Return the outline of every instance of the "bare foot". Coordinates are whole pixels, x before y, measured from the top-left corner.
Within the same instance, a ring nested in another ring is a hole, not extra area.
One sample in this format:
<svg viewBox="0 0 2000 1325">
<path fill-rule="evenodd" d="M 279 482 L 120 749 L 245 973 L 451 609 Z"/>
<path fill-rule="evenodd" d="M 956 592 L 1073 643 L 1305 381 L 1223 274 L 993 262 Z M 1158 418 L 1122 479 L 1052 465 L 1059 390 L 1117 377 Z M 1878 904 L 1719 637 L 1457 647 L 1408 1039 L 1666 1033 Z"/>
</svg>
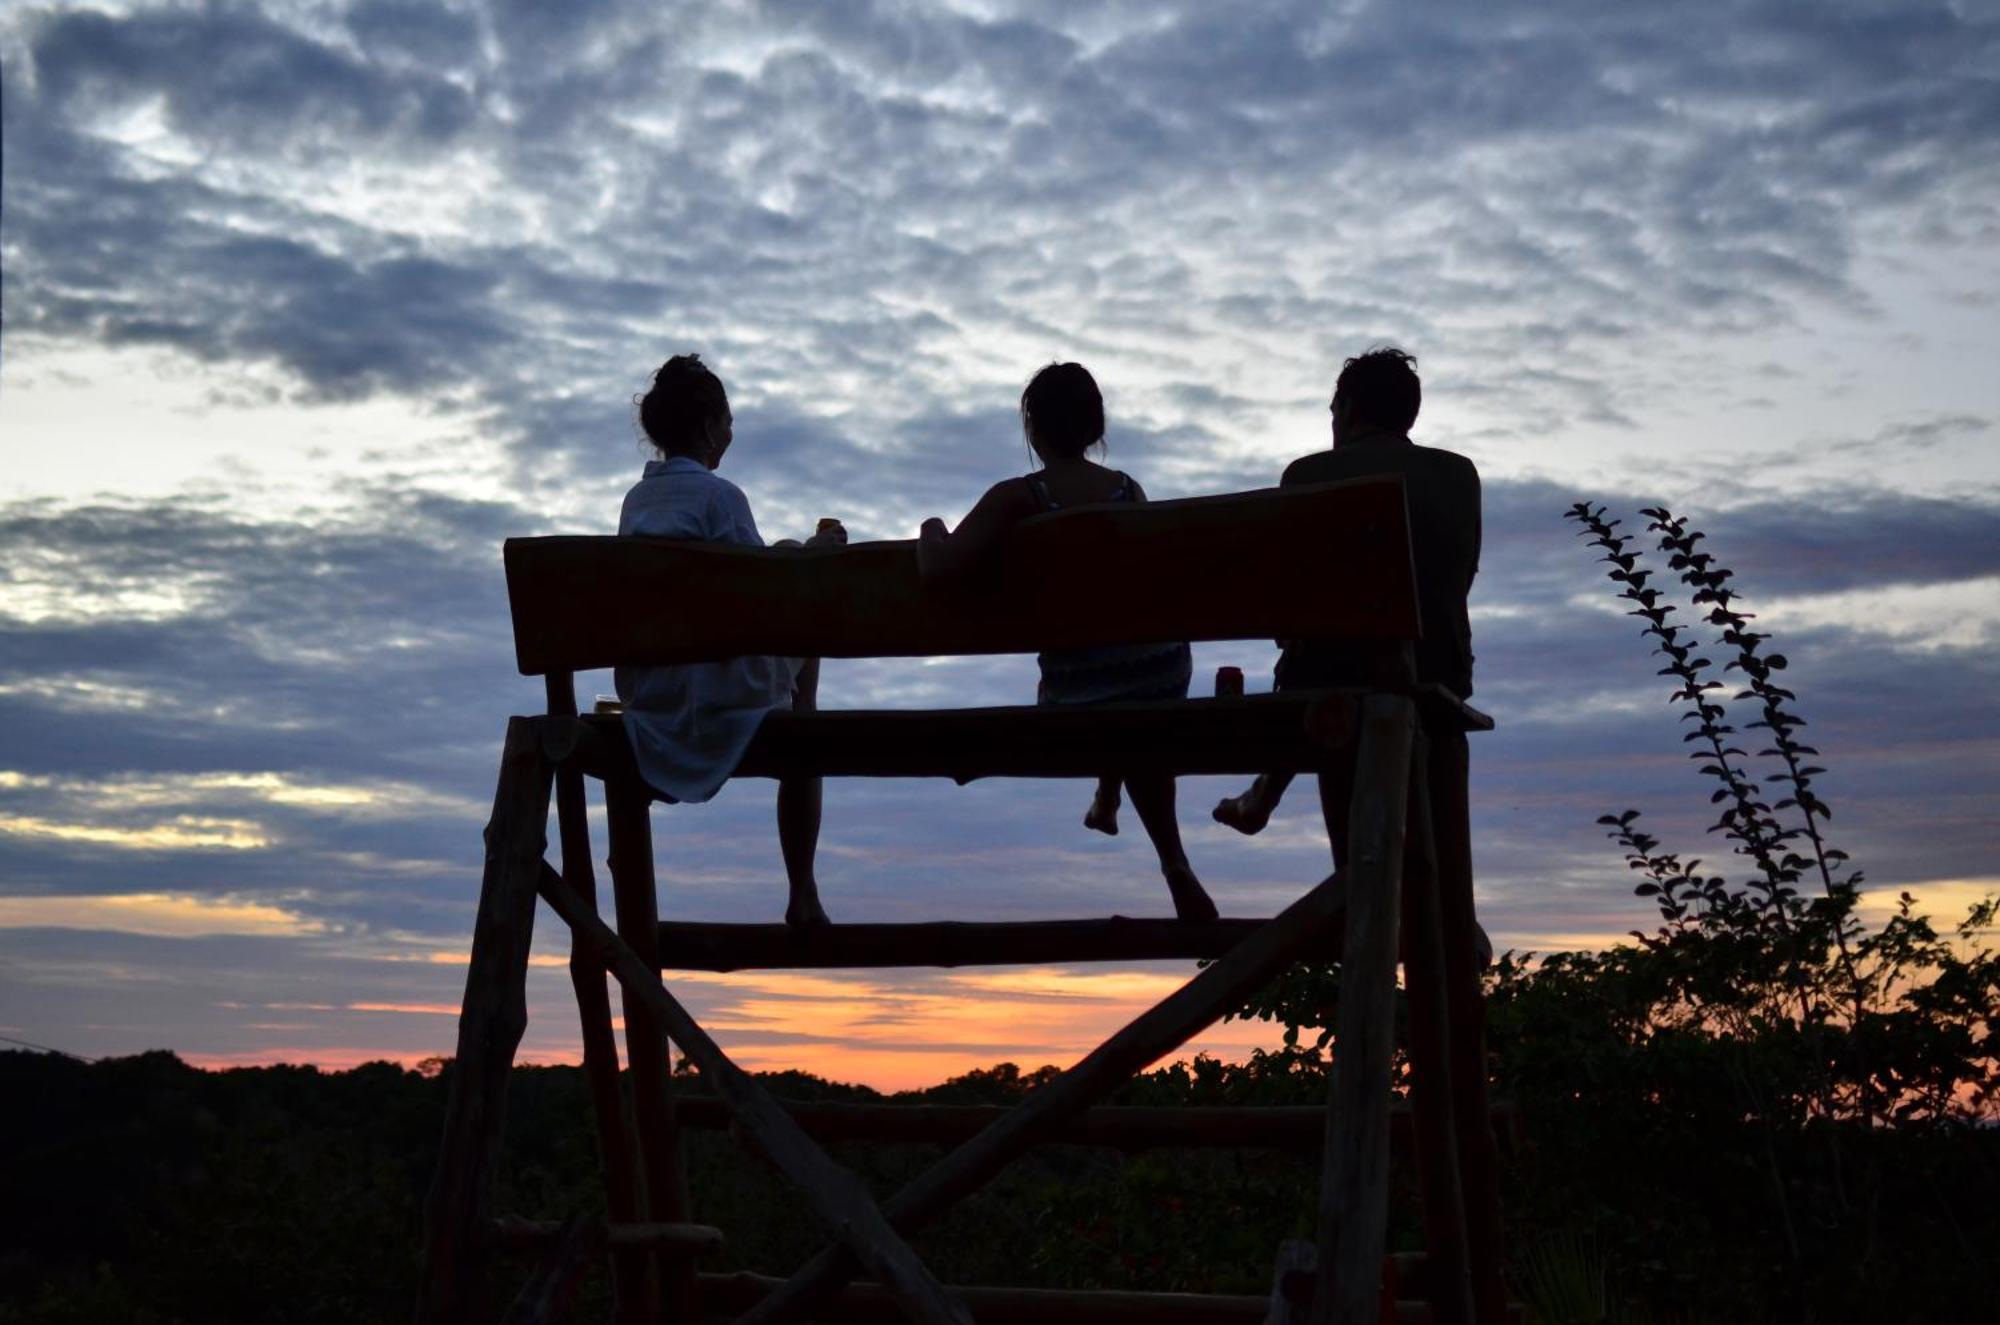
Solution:
<svg viewBox="0 0 2000 1325">
<path fill-rule="evenodd" d="M 1184 863 L 1174 867 L 1163 868 L 1163 875 L 1168 885 L 1178 919 L 1187 922 L 1205 922 L 1217 920 L 1219 914 L 1215 904 L 1203 888 L 1191 867 Z"/>
<path fill-rule="evenodd" d="M 789 927 L 803 929 L 830 925 L 830 919 L 815 893 L 809 893 L 803 897 L 794 897 L 786 909 L 785 920 Z"/>
<path fill-rule="evenodd" d="M 1088 829 L 1116 837 L 1119 831 L 1118 816 L 1121 802 L 1115 791 L 1108 798 L 1100 792 L 1095 795 L 1083 819 L 1083 825 Z"/>
<path fill-rule="evenodd" d="M 1246 835 L 1255 835 L 1266 827 L 1273 809 L 1254 788 L 1237 796 L 1221 800 L 1212 811 L 1212 819 Z"/>
</svg>

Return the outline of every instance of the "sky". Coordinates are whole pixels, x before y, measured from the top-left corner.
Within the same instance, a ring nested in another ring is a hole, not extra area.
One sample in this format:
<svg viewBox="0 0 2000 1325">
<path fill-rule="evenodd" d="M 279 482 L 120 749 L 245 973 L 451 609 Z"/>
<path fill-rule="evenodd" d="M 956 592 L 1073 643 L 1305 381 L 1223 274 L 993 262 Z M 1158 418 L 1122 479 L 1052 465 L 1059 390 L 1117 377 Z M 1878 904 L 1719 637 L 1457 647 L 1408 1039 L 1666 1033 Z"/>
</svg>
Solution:
<svg viewBox="0 0 2000 1325">
<path fill-rule="evenodd" d="M 1588 499 L 1624 517 L 1662 501 L 1700 527 L 1783 652 L 1823 763 L 1834 840 L 1867 872 L 1870 914 L 1907 888 L 1943 922 L 2000 885 L 1994 805 L 2000 786 L 2000 6 L 1989 0 L 1246 4 L 1064 3 L 209 3 L 0 7 L 0 1036 L 94 1056 L 168 1047 L 196 1063 L 412 1061 L 450 1051 L 504 719 L 541 707 L 540 682 L 514 672 L 499 548 L 507 536 L 607 532 L 645 457 L 631 402 L 670 353 L 699 351 L 729 386 L 738 439 L 724 464 L 773 538 L 837 515 L 856 540 L 905 537 L 1027 466 L 1016 400 L 1041 363 L 1079 359 L 1106 389 L 1108 456 L 1160 498 L 1269 486 L 1289 459 L 1328 445 L 1326 404 L 1343 358 L 1388 341 L 1417 353 L 1426 395 L 1414 438 L 1471 456 L 1485 477 L 1485 554 L 1472 601 L 1479 703 L 1499 725 L 1474 743 L 1474 827 L 1482 920 L 1502 948 L 1599 947 L 1655 920 L 1596 816 L 1635 807 L 1665 844 L 1741 877 L 1709 821 L 1663 678 L 1563 511 Z M 1155 965 L 679 976 L 673 985 L 739 1061 L 901 1089 L 1000 1061 L 1068 1063 L 1190 974 Z M 836 920 L 1015 919 L 1168 912 L 1142 833 L 1086 834 L 1077 782 L 830 782 L 820 884 Z M 784 895 L 767 782 L 744 781 L 707 805 L 654 810 L 663 913 L 774 922 Z M 1207 822 L 1225 779 L 1181 783 L 1189 853 L 1226 915 L 1271 915 L 1326 871 L 1325 842 L 1308 794 L 1252 841 Z M 1027 703 L 1032 658 L 829 662 L 823 707 Z M 574 1061 L 578 1048 L 558 920 L 539 921 L 524 1060 Z M 1198 645 L 1197 678 L 1228 662 L 1268 687 L 1268 643 Z M 1232 1023 L 1191 1047 L 1236 1057 L 1272 1036 Z"/>
</svg>

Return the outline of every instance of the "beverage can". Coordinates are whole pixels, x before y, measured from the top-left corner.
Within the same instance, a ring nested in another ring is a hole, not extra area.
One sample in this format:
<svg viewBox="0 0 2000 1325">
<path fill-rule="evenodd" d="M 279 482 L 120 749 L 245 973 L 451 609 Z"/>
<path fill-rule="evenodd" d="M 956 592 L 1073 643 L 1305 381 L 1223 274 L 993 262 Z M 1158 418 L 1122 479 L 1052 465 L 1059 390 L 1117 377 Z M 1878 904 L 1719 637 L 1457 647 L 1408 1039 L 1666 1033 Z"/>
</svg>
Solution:
<svg viewBox="0 0 2000 1325">
<path fill-rule="evenodd" d="M 1234 666 L 1222 666 L 1217 669 L 1214 692 L 1217 697 L 1241 697 L 1244 693 L 1244 676 L 1241 668 Z"/>
</svg>

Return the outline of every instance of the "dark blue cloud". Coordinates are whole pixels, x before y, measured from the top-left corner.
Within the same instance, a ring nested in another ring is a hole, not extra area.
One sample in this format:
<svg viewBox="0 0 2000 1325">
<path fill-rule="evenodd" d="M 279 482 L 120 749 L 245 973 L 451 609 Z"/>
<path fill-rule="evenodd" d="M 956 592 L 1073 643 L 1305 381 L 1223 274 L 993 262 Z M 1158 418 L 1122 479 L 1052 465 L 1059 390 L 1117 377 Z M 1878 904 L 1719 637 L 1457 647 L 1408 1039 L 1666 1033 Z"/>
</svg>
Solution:
<svg viewBox="0 0 2000 1325">
<path fill-rule="evenodd" d="M 30 31 L 34 72 L 42 95 L 58 113 L 84 117 L 120 111 L 159 97 L 171 126 L 210 146 L 233 151 L 286 151 L 442 143 L 470 129 L 477 115 L 472 96 L 434 70 L 417 65 L 395 75 L 253 10 L 212 2 L 193 9 L 145 10 L 121 16 L 86 10 L 45 14 Z M 358 13 L 359 31 L 418 37 L 433 55 L 439 53 L 445 25 L 397 24 L 392 6 L 372 6 Z"/>
</svg>

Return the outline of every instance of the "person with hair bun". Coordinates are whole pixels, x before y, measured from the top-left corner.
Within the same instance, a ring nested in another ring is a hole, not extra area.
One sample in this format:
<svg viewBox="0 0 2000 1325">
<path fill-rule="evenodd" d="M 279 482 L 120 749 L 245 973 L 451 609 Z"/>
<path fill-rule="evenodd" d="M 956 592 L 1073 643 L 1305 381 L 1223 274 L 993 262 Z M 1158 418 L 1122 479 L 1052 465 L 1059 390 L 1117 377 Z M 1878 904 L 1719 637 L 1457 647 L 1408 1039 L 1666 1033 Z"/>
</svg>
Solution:
<svg viewBox="0 0 2000 1325">
<path fill-rule="evenodd" d="M 615 669 L 616 688 L 624 707 L 623 724 L 641 773 L 656 792 L 670 802 L 706 802 L 734 772 L 766 712 L 815 709 L 819 660 L 753 656 L 708 662 Z M 668 359 L 637 403 L 639 423 L 658 454 L 623 500 L 619 535 L 703 540 L 755 547 L 765 546 L 742 490 L 714 473 L 734 440 L 732 418 L 724 385 L 694 353 Z M 777 795 L 777 822 L 790 895 L 785 920 L 794 926 L 828 922 L 818 896 L 814 865 L 821 817 L 821 781 L 817 776 L 780 779 Z M 847 534 L 837 521 L 828 521 L 806 542 L 806 546 L 843 546 Z"/>
<path fill-rule="evenodd" d="M 1131 476 L 1093 462 L 1086 453 L 1102 444 L 1106 429 L 1102 397 L 1093 376 L 1079 363 L 1051 363 L 1035 374 L 1021 396 L 1020 411 L 1028 446 L 1042 465 L 1037 472 L 993 485 L 952 531 L 936 517 L 923 521 L 919 537 L 919 562 L 926 581 L 957 579 L 997 554 L 1007 530 L 1030 516 L 1090 504 L 1146 501 L 1145 492 Z M 1042 652 L 1038 704 L 1077 704 L 1186 698 L 1192 659 L 1186 642 Z M 1179 834 L 1174 778 L 1163 774 L 1124 778 L 1123 784 L 1154 846 L 1178 916 L 1185 920 L 1214 920 L 1218 911 L 1191 867 Z M 1103 776 L 1083 820 L 1085 827 L 1112 835 L 1117 834 L 1121 779 Z"/>
</svg>

